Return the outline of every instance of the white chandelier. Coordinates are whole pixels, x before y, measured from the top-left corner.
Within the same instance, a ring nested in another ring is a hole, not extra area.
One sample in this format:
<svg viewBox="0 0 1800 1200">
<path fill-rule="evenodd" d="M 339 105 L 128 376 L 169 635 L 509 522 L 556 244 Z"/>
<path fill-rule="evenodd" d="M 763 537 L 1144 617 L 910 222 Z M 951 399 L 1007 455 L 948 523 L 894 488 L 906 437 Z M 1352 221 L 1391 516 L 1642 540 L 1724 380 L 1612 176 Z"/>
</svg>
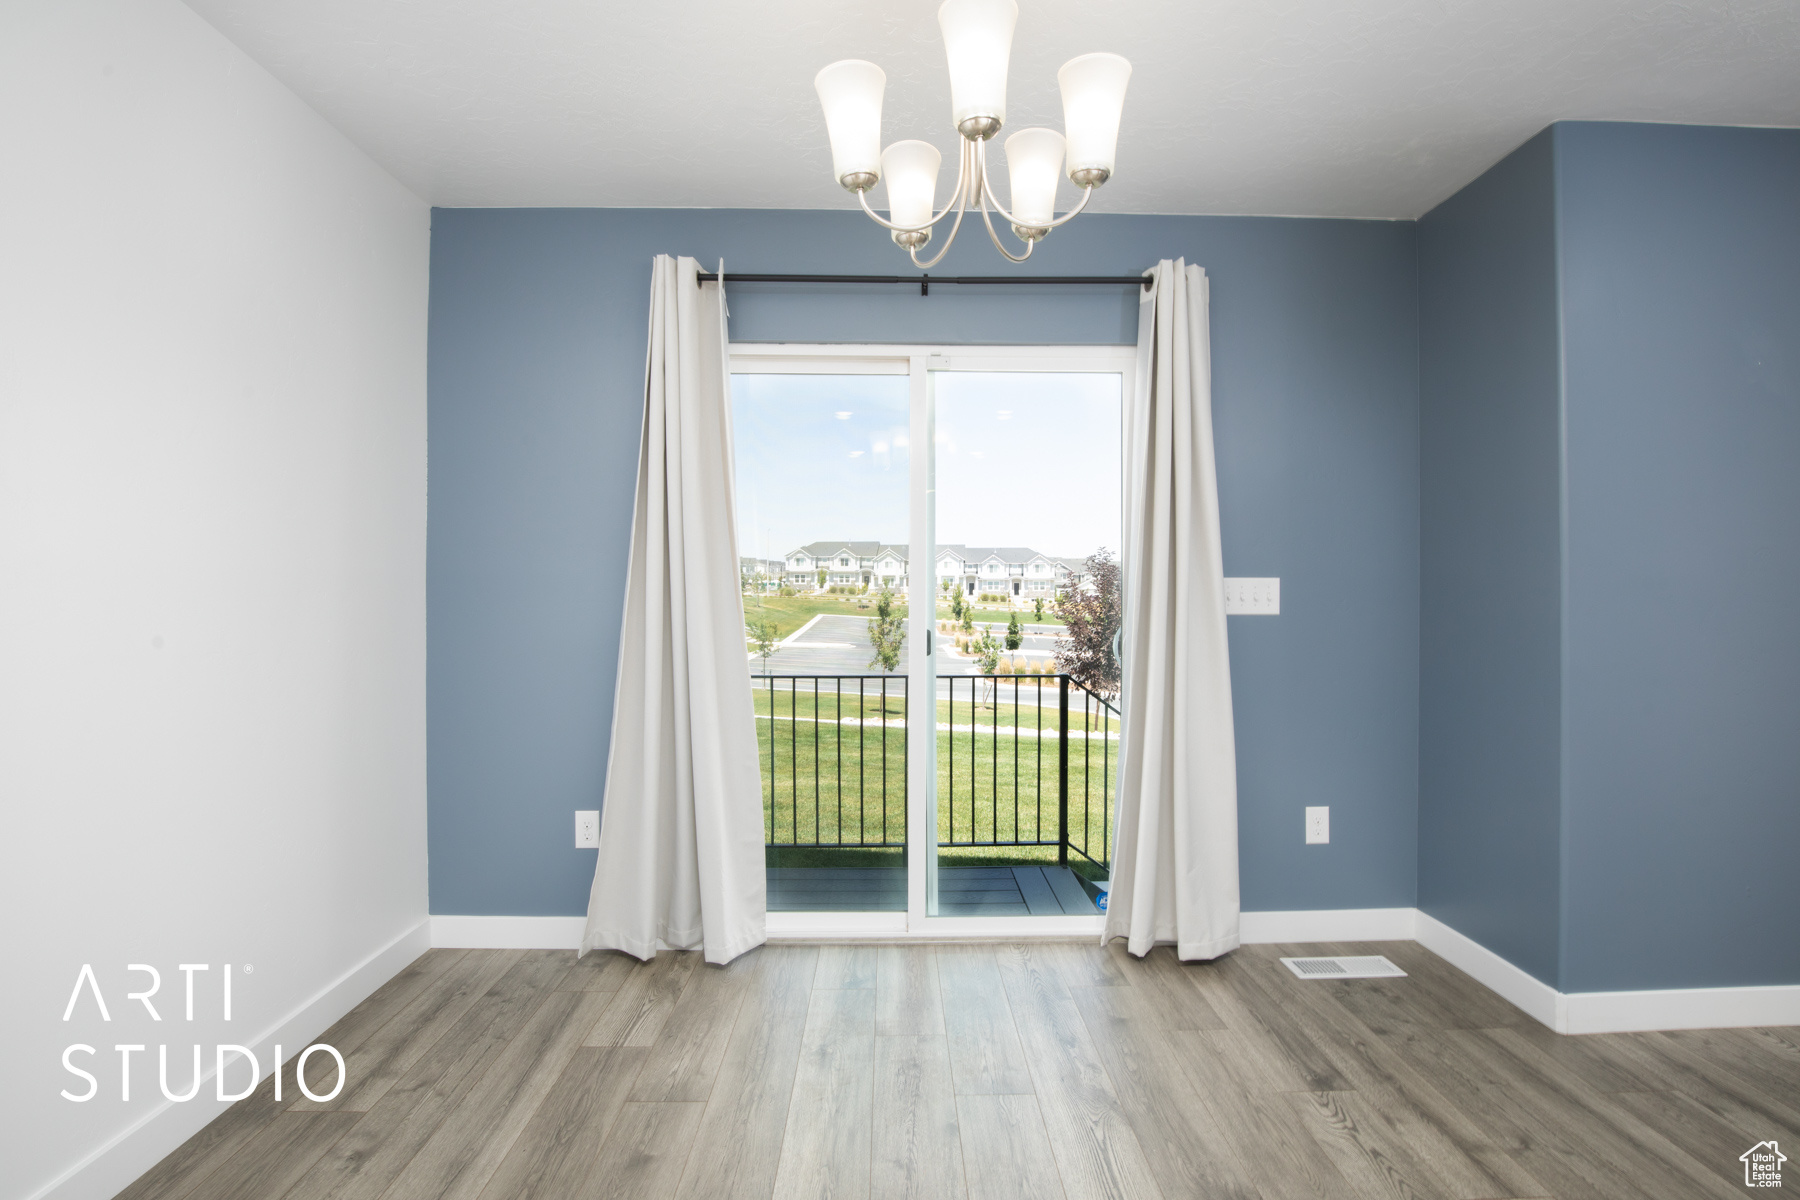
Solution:
<svg viewBox="0 0 1800 1200">
<path fill-rule="evenodd" d="M 922 269 L 937 265 L 953 242 L 969 205 L 977 205 L 994 246 L 1011 261 L 1023 262 L 1048 232 L 1077 216 L 1113 171 L 1123 100 L 1131 70 L 1130 62 L 1114 53 L 1090 53 L 1070 60 L 1058 70 L 1066 132 L 1038 126 L 1017 131 L 1004 141 L 1013 211 L 1001 207 L 988 180 L 986 144 L 1003 126 L 1010 48 L 1018 11 L 1016 0 L 945 0 L 937 12 L 949 65 L 953 122 L 961 137 L 958 182 L 945 208 L 933 214 L 941 154 L 935 146 L 920 140 L 899 141 L 882 150 L 880 123 L 886 77 L 881 68 L 865 60 L 843 60 L 825 67 L 815 78 L 831 144 L 834 172 L 841 186 L 856 194 L 863 208 Z M 1055 190 L 1066 161 L 1066 176 L 1082 191 L 1080 202 L 1061 217 L 1054 216 Z M 917 253 L 931 240 L 933 227 L 953 213 L 955 218 L 940 251 L 926 262 Z M 989 205 L 1026 245 L 1023 254 L 1012 254 L 995 233 Z M 890 217 L 885 220 L 869 206 L 868 191 L 885 179 Z"/>
</svg>

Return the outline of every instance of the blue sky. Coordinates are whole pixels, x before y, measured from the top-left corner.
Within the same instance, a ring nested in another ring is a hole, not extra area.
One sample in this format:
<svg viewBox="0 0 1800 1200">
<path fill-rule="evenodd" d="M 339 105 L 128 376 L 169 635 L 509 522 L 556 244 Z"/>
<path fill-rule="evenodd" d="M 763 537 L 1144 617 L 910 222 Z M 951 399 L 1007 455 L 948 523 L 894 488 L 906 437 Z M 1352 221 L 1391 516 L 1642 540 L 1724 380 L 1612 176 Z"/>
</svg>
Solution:
<svg viewBox="0 0 1800 1200">
<path fill-rule="evenodd" d="M 1120 376 L 1097 374 L 939 372 L 934 377 L 938 413 L 937 542 L 979 545 L 1024 545 L 1055 555 L 1084 556 L 1102 545 L 1118 552 L 1120 536 Z M 908 542 L 909 428 L 906 376 L 735 375 L 732 384 L 740 552 L 774 558 L 806 542 L 839 538 Z"/>
</svg>

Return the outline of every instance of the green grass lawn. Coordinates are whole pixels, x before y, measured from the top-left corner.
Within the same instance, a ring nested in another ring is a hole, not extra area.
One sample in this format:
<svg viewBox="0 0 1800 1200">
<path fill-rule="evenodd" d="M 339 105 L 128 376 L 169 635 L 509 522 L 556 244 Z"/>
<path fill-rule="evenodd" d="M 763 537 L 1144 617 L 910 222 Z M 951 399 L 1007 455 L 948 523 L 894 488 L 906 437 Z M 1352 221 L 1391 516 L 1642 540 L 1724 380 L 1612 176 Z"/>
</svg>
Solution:
<svg viewBox="0 0 1800 1200">
<path fill-rule="evenodd" d="M 1003 607 L 975 606 L 971 619 L 978 624 L 999 623 L 1003 628 L 1015 611 Z M 1041 621 L 1028 606 L 1016 611 L 1022 624 L 1062 627 L 1064 623 L 1047 607 Z M 940 605 L 940 619 L 950 619 L 948 605 Z"/>
<path fill-rule="evenodd" d="M 802 595 L 787 597 L 746 595 L 743 599 L 745 622 L 774 621 L 782 638 L 789 637 L 819 614 L 870 617 L 875 615 L 874 596 L 830 596 Z M 896 611 L 904 617 L 907 611 L 904 604 L 896 604 Z M 869 606 L 863 609 L 857 605 L 865 600 Z"/>
<path fill-rule="evenodd" d="M 834 692 L 825 680 L 815 696 L 810 679 L 752 677 L 754 708 L 759 717 L 773 716 L 810 723 L 816 718 L 824 722 L 895 722 L 905 720 L 904 675 L 889 678 L 885 710 L 879 679 L 864 679 L 860 700 L 853 681 L 846 681 L 846 691 Z M 971 722 L 985 731 L 991 727 L 1041 732 L 1053 746 L 1058 717 L 1057 688 L 1053 679 L 1041 684 L 1043 704 L 1034 705 L 1040 685 L 1028 677 L 1022 677 L 1017 705 L 1007 696 L 997 705 L 983 700 L 986 682 L 975 682 L 978 702 L 971 713 L 968 684 L 956 676 L 956 701 L 938 699 L 936 719 L 940 725 L 954 722 L 959 737 L 967 736 Z M 1117 734 L 1120 719 L 1096 713 L 1084 719 L 1079 702 L 1072 690 L 1070 720 L 1079 746 L 1082 731 Z"/>
<path fill-rule="evenodd" d="M 772 621 L 777 625 L 779 638 L 786 638 L 820 614 L 872 617 L 875 612 L 873 594 L 865 596 L 836 596 L 802 595 L 788 597 L 747 595 L 743 598 L 745 622 Z M 997 623 L 1003 628 L 1011 614 L 1004 608 L 977 607 L 972 619 L 979 624 Z M 1018 613 L 1022 623 L 1061 627 L 1061 623 L 1048 609 L 1040 623 L 1028 608 Z M 952 620 L 948 602 L 937 605 L 937 616 L 940 621 Z M 904 618 L 909 610 L 903 600 L 896 603 L 895 611 Z"/>
<path fill-rule="evenodd" d="M 879 695 L 820 693 L 816 721 L 811 693 L 757 693 L 759 751 L 764 790 L 765 835 L 781 865 L 876 865 L 883 851 L 806 851 L 806 845 L 821 842 L 875 843 L 905 840 L 906 729 L 880 723 L 904 719 L 904 701 L 892 694 L 884 709 Z M 1055 709 L 1020 706 L 1016 718 L 1011 704 L 976 707 L 971 734 L 969 705 L 958 703 L 954 732 L 938 734 L 938 835 L 941 843 L 1056 841 L 1058 828 L 1058 768 Z M 1068 784 L 1071 843 L 1103 861 L 1111 816 L 1111 782 L 1117 766 L 1117 739 L 1099 737 L 1070 739 Z M 1056 846 L 965 846 L 940 850 L 941 861 L 969 864 L 1055 862 Z M 1041 717 L 1043 735 L 1014 737 L 1013 730 L 1038 731 Z M 949 704 L 938 703 L 940 723 L 949 717 Z"/>
</svg>

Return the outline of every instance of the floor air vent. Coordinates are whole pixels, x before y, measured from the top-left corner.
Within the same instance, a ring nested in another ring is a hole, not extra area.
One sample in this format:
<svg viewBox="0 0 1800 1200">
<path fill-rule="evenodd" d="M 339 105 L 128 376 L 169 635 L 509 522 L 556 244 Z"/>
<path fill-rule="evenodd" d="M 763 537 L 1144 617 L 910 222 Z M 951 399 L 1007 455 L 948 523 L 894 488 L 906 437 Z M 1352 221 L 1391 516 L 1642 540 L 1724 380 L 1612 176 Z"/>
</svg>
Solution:
<svg viewBox="0 0 1800 1200">
<path fill-rule="evenodd" d="M 1284 957 L 1279 960 L 1296 976 L 1305 979 L 1338 979 L 1403 977 L 1407 974 L 1383 956 L 1333 956 L 1329 957 Z"/>
</svg>

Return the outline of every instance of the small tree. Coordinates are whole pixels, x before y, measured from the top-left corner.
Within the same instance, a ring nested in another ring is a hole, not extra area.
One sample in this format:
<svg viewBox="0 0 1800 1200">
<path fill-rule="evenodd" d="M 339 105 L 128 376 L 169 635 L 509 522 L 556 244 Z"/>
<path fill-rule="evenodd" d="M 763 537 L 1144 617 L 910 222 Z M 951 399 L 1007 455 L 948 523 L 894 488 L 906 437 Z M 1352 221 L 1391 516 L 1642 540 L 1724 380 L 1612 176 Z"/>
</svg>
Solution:
<svg viewBox="0 0 1800 1200">
<path fill-rule="evenodd" d="M 763 661 L 763 673 L 768 674 L 768 661 L 776 649 L 779 639 L 779 628 L 775 621 L 746 622 L 746 630 L 758 656 Z"/>
<path fill-rule="evenodd" d="M 985 675 L 995 675 L 1002 652 L 1002 644 L 989 633 L 984 631 L 971 645 L 971 649 L 978 661 L 981 673 Z"/>
<path fill-rule="evenodd" d="M 818 587 L 822 589 L 826 586 L 827 576 L 827 571 L 821 568 L 816 574 Z"/>
<path fill-rule="evenodd" d="M 1113 652 L 1113 640 L 1121 625 L 1120 572 L 1111 552 L 1102 547 L 1086 560 L 1086 585 L 1058 595 L 1055 610 L 1066 626 L 1066 636 L 1056 639 L 1055 658 L 1059 671 L 1069 674 L 1076 683 L 1106 698 L 1117 694 L 1120 683 L 1120 666 Z"/>
<path fill-rule="evenodd" d="M 899 664 L 905 635 L 903 619 L 894 610 L 895 595 L 890 586 L 883 586 L 875 599 L 876 616 L 868 620 L 869 638 L 874 652 L 868 666 L 872 668 L 878 667 L 887 672 L 895 671 Z"/>
<path fill-rule="evenodd" d="M 962 591 L 959 587 L 952 593 L 951 602 L 951 614 L 954 620 L 959 622 L 963 620 L 965 609 L 965 605 Z"/>
<path fill-rule="evenodd" d="M 1022 645 L 1023 635 L 1022 627 L 1016 611 L 1010 616 L 1005 635 L 1005 645 L 1007 650 L 1016 650 Z"/>
<path fill-rule="evenodd" d="M 1033 598 L 1034 620 L 1038 623 L 1042 623 L 1044 615 L 1045 602 L 1041 595 Z"/>
</svg>

